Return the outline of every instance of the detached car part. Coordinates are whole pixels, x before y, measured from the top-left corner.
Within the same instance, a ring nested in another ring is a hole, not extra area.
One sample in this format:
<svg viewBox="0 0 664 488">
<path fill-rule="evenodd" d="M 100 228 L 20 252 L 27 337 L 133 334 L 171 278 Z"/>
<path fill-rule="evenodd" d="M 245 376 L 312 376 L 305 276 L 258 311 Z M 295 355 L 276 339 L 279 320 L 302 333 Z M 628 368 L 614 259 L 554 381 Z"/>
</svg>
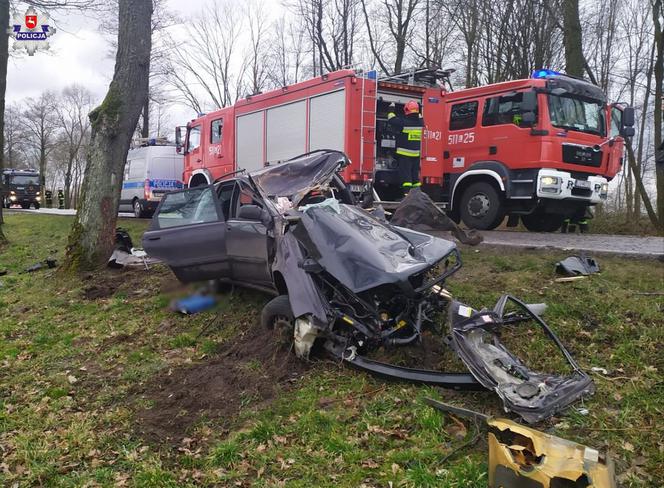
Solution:
<svg viewBox="0 0 664 488">
<path fill-rule="evenodd" d="M 594 258 L 577 256 L 571 256 L 557 263 L 556 264 L 556 272 L 559 274 L 563 274 L 569 276 L 584 276 L 600 272 L 599 265 Z"/>
<path fill-rule="evenodd" d="M 613 461 L 598 451 L 589 447 L 529 428 L 512 421 L 504 419 L 489 419 L 487 423 L 489 427 L 488 439 L 489 451 L 489 488 L 505 487 L 514 488 L 615 488 L 615 481 Z"/>
<path fill-rule="evenodd" d="M 489 464 L 489 488 L 615 488 L 615 482 L 613 461 L 607 456 L 592 448 L 532 429 L 507 419 L 492 418 L 484 414 L 451 405 L 429 398 L 424 398 L 425 403 L 441 411 L 472 419 L 485 424 L 488 428 Z"/>
<path fill-rule="evenodd" d="M 580 398 L 594 393 L 594 385 L 591 378 L 582 371 L 574 359 L 547 324 L 528 305 L 509 295 L 504 295 L 498 301 L 493 310 L 476 311 L 461 303 L 454 301 L 450 307 L 450 344 L 474 376 L 483 386 L 496 392 L 504 402 L 505 409 L 516 413 L 529 423 L 536 423 L 555 414 Z M 572 373 L 568 375 L 561 375 L 537 372 L 530 369 L 517 357 L 510 352 L 500 341 L 500 331 L 502 326 L 509 323 L 516 323 L 531 319 L 539 325 L 560 351 L 572 369 Z M 514 304 L 519 311 L 506 314 L 504 309 L 508 303 Z"/>
</svg>

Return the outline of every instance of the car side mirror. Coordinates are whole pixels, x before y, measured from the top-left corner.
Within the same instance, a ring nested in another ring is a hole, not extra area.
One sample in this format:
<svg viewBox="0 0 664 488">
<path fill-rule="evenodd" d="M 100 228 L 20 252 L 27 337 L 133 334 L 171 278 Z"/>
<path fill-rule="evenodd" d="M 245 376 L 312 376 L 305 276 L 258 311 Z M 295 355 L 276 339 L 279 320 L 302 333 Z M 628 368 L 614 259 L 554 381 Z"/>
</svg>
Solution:
<svg viewBox="0 0 664 488">
<path fill-rule="evenodd" d="M 263 217 L 263 211 L 261 207 L 257 205 L 248 204 L 240 207 L 238 214 L 238 218 L 243 220 L 262 221 Z"/>
<path fill-rule="evenodd" d="M 311 274 L 315 274 L 319 273 L 323 271 L 323 267 L 317 262 L 314 259 L 308 258 L 300 263 L 300 267 L 306 272 Z"/>
</svg>

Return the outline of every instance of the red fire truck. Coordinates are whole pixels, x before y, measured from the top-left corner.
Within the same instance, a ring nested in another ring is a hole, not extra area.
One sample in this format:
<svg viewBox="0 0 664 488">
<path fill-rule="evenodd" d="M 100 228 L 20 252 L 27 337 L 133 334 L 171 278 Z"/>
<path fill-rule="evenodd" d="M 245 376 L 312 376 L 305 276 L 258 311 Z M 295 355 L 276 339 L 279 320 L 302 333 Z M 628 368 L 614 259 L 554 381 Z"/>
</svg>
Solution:
<svg viewBox="0 0 664 488">
<path fill-rule="evenodd" d="M 395 141 L 387 123 L 387 114 L 413 99 L 419 101 L 424 122 L 421 157 L 422 189 L 453 217 L 472 228 L 493 229 L 508 215 L 513 226 L 519 218 L 532 231 L 554 231 L 564 220 L 607 198 L 608 182 L 622 166 L 624 138 L 633 135 L 633 109 L 621 104 L 608 105 L 603 91 L 588 82 L 546 70 L 537 70 L 531 78 L 454 91 L 443 88 L 450 71 L 423 70 L 387 78 L 377 78 L 375 72 L 361 73 L 351 70 L 341 70 L 266 93 L 248 96 L 231 106 L 200 116 L 187 124 L 184 142 L 178 127 L 175 138 L 186 154 L 183 180 L 190 186 L 209 184 L 226 174 L 243 169 L 251 170 L 318 149 L 342 149 L 352 161 L 342 176 L 356 194 L 372 189 L 387 208 L 402 197 L 396 169 Z"/>
</svg>

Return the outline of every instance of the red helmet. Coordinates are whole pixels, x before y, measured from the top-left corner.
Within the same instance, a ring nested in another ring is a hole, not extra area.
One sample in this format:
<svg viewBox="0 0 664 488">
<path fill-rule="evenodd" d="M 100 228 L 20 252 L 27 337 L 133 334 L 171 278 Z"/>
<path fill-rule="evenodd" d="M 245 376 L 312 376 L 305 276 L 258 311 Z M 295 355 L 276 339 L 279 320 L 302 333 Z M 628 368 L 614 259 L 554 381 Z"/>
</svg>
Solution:
<svg viewBox="0 0 664 488">
<path fill-rule="evenodd" d="M 414 100 L 409 100 L 404 106 L 404 113 L 407 115 L 414 113 L 419 113 L 419 104 Z"/>
</svg>

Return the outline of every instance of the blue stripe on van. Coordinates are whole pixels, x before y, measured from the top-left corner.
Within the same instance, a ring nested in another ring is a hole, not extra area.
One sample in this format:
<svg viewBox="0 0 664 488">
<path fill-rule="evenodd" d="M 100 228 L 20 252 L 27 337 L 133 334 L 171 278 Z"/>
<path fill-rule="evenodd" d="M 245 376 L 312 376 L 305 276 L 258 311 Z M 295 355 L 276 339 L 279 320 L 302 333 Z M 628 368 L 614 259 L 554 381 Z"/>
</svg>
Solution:
<svg viewBox="0 0 664 488">
<path fill-rule="evenodd" d="M 149 180 L 149 187 L 152 189 L 167 189 L 172 190 L 184 188 L 184 183 L 178 180 L 158 179 L 153 180 Z M 139 181 L 137 182 L 123 182 L 122 189 L 144 188 L 144 181 Z"/>
</svg>

